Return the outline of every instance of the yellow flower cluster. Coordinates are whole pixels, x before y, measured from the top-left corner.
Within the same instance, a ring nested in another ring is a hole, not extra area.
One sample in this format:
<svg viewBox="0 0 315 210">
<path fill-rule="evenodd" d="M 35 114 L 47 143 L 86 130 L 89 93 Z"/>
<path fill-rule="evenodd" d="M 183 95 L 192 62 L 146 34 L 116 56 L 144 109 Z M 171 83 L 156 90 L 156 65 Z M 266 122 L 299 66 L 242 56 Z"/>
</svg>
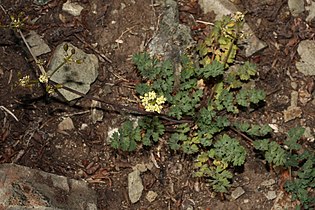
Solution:
<svg viewBox="0 0 315 210">
<path fill-rule="evenodd" d="M 26 76 L 22 77 L 24 78 L 19 79 L 19 82 L 20 86 L 25 87 L 29 86 L 30 84 L 30 76 L 28 75 Z"/>
<path fill-rule="evenodd" d="M 143 106 L 144 106 L 146 111 L 151 111 L 160 113 L 163 107 L 162 104 L 164 104 L 166 102 L 166 98 L 162 95 L 162 96 L 157 97 L 156 93 L 153 91 L 147 93 L 145 93 L 144 96 L 140 96 L 141 102 Z"/>
<path fill-rule="evenodd" d="M 239 12 L 237 12 L 232 16 L 232 20 L 237 21 L 243 21 L 244 19 L 244 14 L 243 13 L 238 11 Z"/>
<path fill-rule="evenodd" d="M 49 78 L 47 74 L 48 73 L 43 73 L 45 74 L 41 74 L 39 78 L 39 81 L 42 83 L 48 83 Z"/>
</svg>

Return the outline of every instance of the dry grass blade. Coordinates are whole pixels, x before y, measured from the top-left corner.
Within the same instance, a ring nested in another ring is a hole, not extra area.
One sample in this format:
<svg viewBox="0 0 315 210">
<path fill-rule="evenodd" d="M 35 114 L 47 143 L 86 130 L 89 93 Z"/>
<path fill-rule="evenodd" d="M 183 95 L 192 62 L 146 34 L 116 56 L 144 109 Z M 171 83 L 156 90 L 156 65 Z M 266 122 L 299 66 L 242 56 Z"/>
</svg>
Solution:
<svg viewBox="0 0 315 210">
<path fill-rule="evenodd" d="M 8 113 L 17 121 L 20 121 L 18 119 L 10 110 L 3 106 L 0 106 L 0 109 Z"/>
</svg>

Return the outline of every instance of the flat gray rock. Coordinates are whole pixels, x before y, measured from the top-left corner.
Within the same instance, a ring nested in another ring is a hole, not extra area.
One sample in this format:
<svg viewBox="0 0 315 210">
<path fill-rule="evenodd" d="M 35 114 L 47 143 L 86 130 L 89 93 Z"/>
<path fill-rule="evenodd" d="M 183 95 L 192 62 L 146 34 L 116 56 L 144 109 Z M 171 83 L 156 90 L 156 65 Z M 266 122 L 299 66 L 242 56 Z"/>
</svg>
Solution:
<svg viewBox="0 0 315 210">
<path fill-rule="evenodd" d="M 58 45 L 52 57 L 51 62 L 49 66 L 48 75 L 51 75 L 54 70 L 61 64 L 63 63 L 66 55 L 67 55 L 64 49 L 64 45 L 66 44 L 68 45 L 68 49 L 67 53 L 70 54 L 72 49 L 75 49 L 75 53 L 72 57 L 73 60 L 81 60 L 80 64 L 74 63 L 76 62 L 67 63 L 60 68 L 50 77 L 51 81 L 61 84 L 65 86 L 81 93 L 86 94 L 90 90 L 90 86 L 96 79 L 98 75 L 98 71 L 99 65 L 97 57 L 93 54 L 86 54 L 85 52 L 69 43 L 65 42 L 59 45 Z M 62 88 L 58 90 L 63 97 L 68 101 L 72 101 L 73 100 L 82 97 L 79 95 L 71 92 Z"/>
<path fill-rule="evenodd" d="M 67 0 L 67 2 L 65 2 L 62 6 L 62 10 L 66 12 L 71 15 L 75 16 L 79 16 L 80 15 L 82 10 L 84 9 L 81 5 L 76 2 L 72 2 L 71 0 Z"/>
<path fill-rule="evenodd" d="M 32 52 L 36 57 L 46 53 L 51 52 L 51 50 L 47 44 L 45 42 L 40 35 L 38 35 L 35 31 L 31 31 L 26 39 L 26 40 L 30 47 Z"/>
<path fill-rule="evenodd" d="M 307 17 L 306 16 L 306 21 L 310 22 L 314 19 L 315 15 L 315 2 L 313 1 L 312 0 L 310 5 L 305 7 L 305 8 L 308 12 L 309 13 Z"/>
<path fill-rule="evenodd" d="M 65 177 L 52 174 L 33 169 L 26 167 L 13 164 L 0 164 L 0 209 L 23 210 L 33 209 L 48 210 L 66 209 L 87 210 L 97 210 L 97 199 L 96 192 L 88 187 L 86 182 L 77 180 L 69 179 Z"/>
<path fill-rule="evenodd" d="M 206 13 L 213 11 L 216 15 L 216 20 L 218 20 L 222 18 L 222 16 L 236 13 L 238 10 L 235 5 L 228 0 L 219 0 L 221 1 L 215 0 L 199 0 L 199 3 L 203 11 Z M 248 24 L 245 23 L 243 29 L 244 33 L 250 35 L 244 40 L 245 44 L 245 53 L 247 57 L 248 57 L 261 50 L 265 48 L 267 45 L 256 37 L 251 29 Z"/>
<path fill-rule="evenodd" d="M 299 15 L 304 12 L 305 8 L 304 7 L 304 1 L 300 0 L 288 0 L 288 6 L 290 11 L 292 15 L 293 16 L 295 17 Z"/>
<path fill-rule="evenodd" d="M 165 9 L 164 14 L 160 22 L 159 29 L 156 36 L 155 35 L 149 44 L 149 51 L 151 55 L 160 55 L 165 56 L 166 59 L 170 59 L 176 62 L 181 53 L 182 52 L 194 43 L 194 42 L 191 36 L 189 27 L 179 23 L 178 12 L 178 7 L 176 2 L 172 0 L 165 0 Z"/>
<path fill-rule="evenodd" d="M 235 200 L 239 198 L 239 197 L 245 193 L 244 189 L 241 187 L 237 187 L 236 189 L 232 191 L 231 196 L 233 200 Z"/>
<path fill-rule="evenodd" d="M 275 184 L 276 182 L 276 180 L 274 179 L 270 179 L 263 181 L 261 184 L 261 186 L 271 186 Z"/>
<path fill-rule="evenodd" d="M 63 131 L 69 130 L 73 130 L 75 128 L 74 125 L 74 124 L 71 118 L 69 117 L 67 117 L 63 119 L 58 125 L 58 130 Z"/>
<path fill-rule="evenodd" d="M 311 76 L 315 75 L 315 41 L 311 40 L 304 40 L 299 43 L 297 50 L 297 51 L 301 58 L 299 62 L 296 63 L 296 68 L 305 75 L 307 76 Z"/>
<path fill-rule="evenodd" d="M 135 203 L 138 202 L 142 194 L 144 188 L 142 182 L 142 180 L 140 176 L 140 171 L 138 170 L 134 170 L 134 171 L 128 174 L 128 193 L 131 203 Z"/>
<path fill-rule="evenodd" d="M 276 198 L 277 198 L 277 196 L 276 191 L 268 191 L 265 195 L 268 200 L 272 200 Z"/>
</svg>

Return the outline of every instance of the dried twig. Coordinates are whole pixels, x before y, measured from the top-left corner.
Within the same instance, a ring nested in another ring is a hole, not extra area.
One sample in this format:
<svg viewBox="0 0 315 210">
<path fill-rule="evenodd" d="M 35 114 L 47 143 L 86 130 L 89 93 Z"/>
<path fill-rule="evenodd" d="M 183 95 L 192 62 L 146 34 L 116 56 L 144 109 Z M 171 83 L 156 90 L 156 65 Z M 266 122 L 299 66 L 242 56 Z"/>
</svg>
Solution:
<svg viewBox="0 0 315 210">
<path fill-rule="evenodd" d="M 86 95 L 80 92 L 65 86 L 62 86 L 63 89 L 78 95 L 82 97 L 90 100 L 94 100 L 99 102 L 105 105 L 105 106 L 112 107 L 112 109 L 107 109 L 111 111 L 122 112 L 126 111 L 130 114 L 134 114 L 152 116 L 156 116 L 162 119 L 176 123 L 191 123 L 192 121 L 192 119 L 186 119 L 178 120 L 168 116 L 167 115 L 153 112 L 148 112 L 141 109 L 135 108 L 136 107 L 131 107 L 115 103 L 102 100 L 102 99 L 92 96 Z M 50 82 L 54 84 L 52 85 L 56 85 L 58 84 L 51 81 Z"/>
<path fill-rule="evenodd" d="M 0 109 L 8 113 L 17 121 L 19 121 L 17 117 L 9 110 L 5 107 L 4 106 L 0 106 Z"/>
<path fill-rule="evenodd" d="M 110 63 L 112 63 L 112 60 L 111 60 L 105 55 L 96 49 L 94 48 L 88 43 L 84 40 L 79 37 L 78 35 L 74 34 L 75 37 L 80 41 L 85 44 L 89 46 L 89 48 L 100 56 L 105 60 Z"/>
<path fill-rule="evenodd" d="M 130 32 L 134 27 L 135 29 L 135 26 L 131 26 L 133 27 L 128 28 L 124 31 L 123 31 L 119 37 L 115 40 L 117 42 L 115 43 L 121 44 L 123 41 L 121 39 L 124 35 L 125 34 L 128 32 Z"/>
<path fill-rule="evenodd" d="M 46 75 L 46 72 L 44 68 L 40 63 L 36 57 L 33 53 L 29 45 L 26 40 L 24 35 L 20 29 L 17 29 L 17 31 L 20 35 L 23 41 L 27 48 L 34 60 L 40 71 L 42 75 Z"/>
<path fill-rule="evenodd" d="M 215 26 L 214 25 L 214 23 L 204 21 L 200 20 L 196 20 L 195 22 L 200 23 L 207 25 Z"/>
</svg>

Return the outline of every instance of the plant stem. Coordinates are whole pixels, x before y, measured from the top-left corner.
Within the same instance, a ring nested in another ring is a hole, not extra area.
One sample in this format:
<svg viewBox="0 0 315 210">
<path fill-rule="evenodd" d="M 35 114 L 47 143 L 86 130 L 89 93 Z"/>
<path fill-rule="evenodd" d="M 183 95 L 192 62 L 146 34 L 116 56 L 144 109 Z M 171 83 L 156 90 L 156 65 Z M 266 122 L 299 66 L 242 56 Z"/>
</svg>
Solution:
<svg viewBox="0 0 315 210">
<path fill-rule="evenodd" d="M 27 48 L 34 60 L 40 71 L 43 76 L 44 74 L 45 76 L 46 72 L 44 68 L 37 59 L 35 55 L 33 53 L 29 45 L 26 40 L 24 35 L 20 29 L 17 29 L 17 31 L 20 35 Z"/>
</svg>

